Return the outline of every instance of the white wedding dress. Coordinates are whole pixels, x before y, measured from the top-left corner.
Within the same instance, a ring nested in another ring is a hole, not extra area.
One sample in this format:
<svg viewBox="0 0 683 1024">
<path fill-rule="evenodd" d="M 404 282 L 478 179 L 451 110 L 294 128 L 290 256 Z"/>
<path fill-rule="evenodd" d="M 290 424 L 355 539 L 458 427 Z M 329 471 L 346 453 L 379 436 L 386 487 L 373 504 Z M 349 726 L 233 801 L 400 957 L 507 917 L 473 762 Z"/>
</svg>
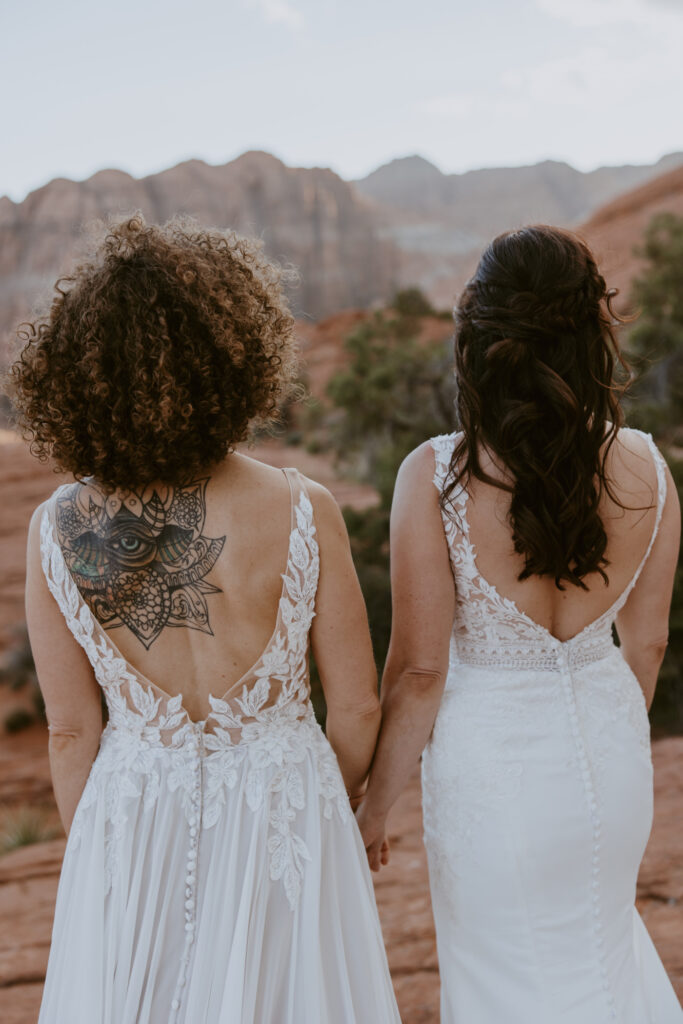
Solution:
<svg viewBox="0 0 683 1024">
<path fill-rule="evenodd" d="M 568 641 L 561 643 L 479 575 L 467 519 L 468 493 L 461 487 L 452 494 L 460 525 L 443 515 L 457 595 L 448 677 L 434 731 L 423 757 L 424 822 L 441 976 L 441 1023 L 450 1024 L 682 1024 L 683 1012 L 634 904 L 637 873 L 651 828 L 653 792 L 648 718 L 641 688 L 613 641 L 612 625 L 642 570 L 660 522 L 666 487 L 663 460 L 648 436 L 658 478 L 657 514 L 650 547 L 631 583 L 606 613 Z M 457 434 L 433 438 L 436 488 L 442 491 Z"/>
<path fill-rule="evenodd" d="M 55 534 L 55 493 L 44 513 L 41 534 L 42 562 L 47 581 L 73 635 L 86 652 L 108 705 L 109 720 L 70 831 L 60 881 L 40 1024 L 388 1024 L 399 1022 L 365 852 L 334 754 L 315 720 L 309 697 L 308 638 L 318 581 L 319 557 L 312 507 L 300 475 L 288 470 L 292 499 L 289 550 L 275 630 L 260 659 L 225 695 L 210 699 L 211 713 L 205 721 L 191 722 L 180 695 L 171 697 L 126 661 L 86 605 L 69 573 Z"/>
</svg>

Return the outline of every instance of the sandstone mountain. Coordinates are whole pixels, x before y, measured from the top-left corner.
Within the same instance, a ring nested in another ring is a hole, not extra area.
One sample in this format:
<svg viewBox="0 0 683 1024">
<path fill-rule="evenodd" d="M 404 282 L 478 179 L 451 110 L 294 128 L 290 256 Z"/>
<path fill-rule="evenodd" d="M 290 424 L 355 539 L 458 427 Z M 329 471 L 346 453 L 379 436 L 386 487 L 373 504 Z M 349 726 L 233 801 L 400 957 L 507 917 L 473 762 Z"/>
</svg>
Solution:
<svg viewBox="0 0 683 1024">
<path fill-rule="evenodd" d="M 95 219 L 140 208 L 149 219 L 163 221 L 176 212 L 193 214 L 203 222 L 260 236 L 272 258 L 292 262 L 300 271 L 301 282 L 291 296 L 299 316 L 316 319 L 347 309 L 364 308 L 388 300 L 396 288 L 417 283 L 438 306 L 448 307 L 471 271 L 484 243 L 497 231 L 534 219 L 573 225 L 604 202 L 672 167 L 683 166 L 683 154 L 672 154 L 652 166 L 601 168 L 586 175 L 564 164 L 549 161 L 531 167 L 488 169 L 449 176 L 418 156 L 394 161 L 358 182 L 348 184 L 330 170 L 291 168 L 265 152 L 250 152 L 222 166 L 210 166 L 196 159 L 139 180 L 119 170 L 103 170 L 82 183 L 59 178 L 30 194 L 21 204 L 0 197 L 0 364 L 14 350 L 13 329 L 66 268 L 78 247 L 82 226 Z"/>
<path fill-rule="evenodd" d="M 569 226 L 578 224 L 607 201 L 674 168 L 683 166 L 683 153 L 673 153 L 652 165 L 602 167 L 585 174 L 563 162 L 547 161 L 527 167 L 483 169 L 460 174 L 443 175 L 435 166 L 417 155 L 393 161 L 355 183 L 356 189 L 376 203 L 384 238 L 393 242 L 399 252 L 399 281 L 419 283 L 438 305 L 449 305 L 471 271 L 483 246 L 498 232 L 526 223 L 553 223 Z"/>
<path fill-rule="evenodd" d="M 210 166 L 196 159 L 139 180 L 119 170 L 104 170 L 82 183 L 58 178 L 29 195 L 20 205 L 5 198 L 0 199 L 0 333 L 10 331 L 18 319 L 27 315 L 37 295 L 49 289 L 56 275 L 65 269 L 73 255 L 83 226 L 94 219 L 139 209 L 151 220 L 164 221 L 175 213 L 193 214 L 202 222 L 262 237 L 270 257 L 295 264 L 302 280 L 291 296 L 298 312 L 315 318 L 347 307 L 365 307 L 390 295 L 395 284 L 396 260 L 392 245 L 381 238 L 372 204 L 332 171 L 325 169 L 292 169 L 268 153 L 250 152 L 223 166 Z"/>
<path fill-rule="evenodd" d="M 485 237 L 503 221 L 508 224 L 533 218 L 543 222 L 575 223 L 583 219 L 596 208 L 616 195 L 683 164 L 683 151 L 663 157 L 653 165 L 604 166 L 585 174 L 562 162 L 549 160 L 530 166 L 481 169 L 458 174 L 444 174 L 423 157 L 413 156 L 394 160 L 354 183 L 357 189 L 383 207 L 387 206 L 409 213 L 434 213 L 461 221 L 465 228 Z"/>
</svg>

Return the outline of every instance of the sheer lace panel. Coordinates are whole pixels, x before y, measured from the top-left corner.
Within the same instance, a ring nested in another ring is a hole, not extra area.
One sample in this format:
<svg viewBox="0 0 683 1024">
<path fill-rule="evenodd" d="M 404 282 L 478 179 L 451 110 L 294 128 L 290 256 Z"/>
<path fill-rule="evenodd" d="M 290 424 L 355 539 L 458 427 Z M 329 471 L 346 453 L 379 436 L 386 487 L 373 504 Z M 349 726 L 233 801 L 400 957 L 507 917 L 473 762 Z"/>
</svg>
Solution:
<svg viewBox="0 0 683 1024">
<path fill-rule="evenodd" d="M 666 495 L 665 464 L 650 435 L 639 433 L 646 440 L 656 467 L 658 493 L 655 523 L 646 552 L 632 579 L 609 609 L 569 640 L 562 642 L 523 612 L 512 599 L 503 597 L 479 572 L 467 517 L 468 492 L 461 484 L 450 495 L 451 511 L 443 510 L 442 516 L 456 587 L 456 611 L 451 647 L 451 661 L 483 666 L 556 670 L 561 662 L 577 669 L 608 655 L 613 649 L 612 625 L 635 585 L 652 548 L 659 528 Z M 435 458 L 434 485 L 441 494 L 444 488 L 454 447 L 460 435 L 456 433 L 432 438 L 431 443 Z"/>
</svg>

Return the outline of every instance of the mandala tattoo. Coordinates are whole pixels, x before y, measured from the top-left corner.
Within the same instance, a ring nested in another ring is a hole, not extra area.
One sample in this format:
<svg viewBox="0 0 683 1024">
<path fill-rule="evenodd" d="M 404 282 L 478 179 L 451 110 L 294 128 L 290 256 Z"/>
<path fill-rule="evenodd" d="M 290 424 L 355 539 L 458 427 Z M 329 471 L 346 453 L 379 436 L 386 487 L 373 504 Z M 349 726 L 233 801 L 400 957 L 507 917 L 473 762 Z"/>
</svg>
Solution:
<svg viewBox="0 0 683 1024">
<path fill-rule="evenodd" d="M 166 626 L 188 627 L 213 635 L 210 625 L 206 595 L 222 592 L 205 580 L 223 549 L 225 537 L 209 538 L 203 534 L 206 511 L 206 489 L 209 477 L 183 487 L 121 492 L 107 497 L 91 486 L 72 485 L 57 502 L 57 530 L 64 558 L 82 596 L 103 627 L 108 630 L 125 624 L 148 650 Z"/>
</svg>

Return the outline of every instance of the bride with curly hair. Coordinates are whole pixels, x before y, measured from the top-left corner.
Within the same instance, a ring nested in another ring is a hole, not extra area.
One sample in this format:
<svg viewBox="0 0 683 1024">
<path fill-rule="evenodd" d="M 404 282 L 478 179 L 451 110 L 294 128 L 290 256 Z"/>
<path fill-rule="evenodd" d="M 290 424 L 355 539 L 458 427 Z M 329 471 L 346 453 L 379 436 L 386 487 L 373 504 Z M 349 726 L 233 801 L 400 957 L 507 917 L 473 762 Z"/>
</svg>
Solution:
<svg viewBox="0 0 683 1024">
<path fill-rule="evenodd" d="M 34 513 L 29 534 L 26 602 L 28 627 L 49 725 L 49 755 L 56 798 L 68 838 L 59 887 L 40 1024 L 390 1024 L 398 1020 L 365 853 L 352 810 L 369 768 L 381 719 L 366 615 L 341 514 L 329 492 L 295 471 L 274 469 L 234 450 L 253 426 L 271 421 L 291 387 L 296 359 L 292 317 L 282 293 L 282 275 L 249 240 L 177 220 L 159 228 L 136 216 L 112 225 L 91 258 L 60 283 L 48 315 L 24 327 L 25 348 L 9 374 L 21 422 L 35 454 L 74 476 Z M 318 726 L 309 700 L 309 648 L 314 653 L 328 705 L 327 738 Z"/>
</svg>

